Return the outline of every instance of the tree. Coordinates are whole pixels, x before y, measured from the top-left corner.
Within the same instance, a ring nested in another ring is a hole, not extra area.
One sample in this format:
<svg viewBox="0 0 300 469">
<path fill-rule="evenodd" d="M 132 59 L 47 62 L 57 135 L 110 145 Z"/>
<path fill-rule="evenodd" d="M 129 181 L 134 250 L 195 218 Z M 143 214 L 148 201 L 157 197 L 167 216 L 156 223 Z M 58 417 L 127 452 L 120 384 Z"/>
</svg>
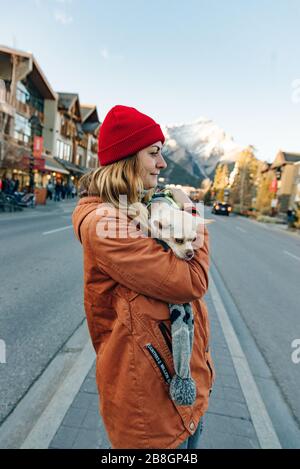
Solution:
<svg viewBox="0 0 300 469">
<path fill-rule="evenodd" d="M 219 163 L 216 168 L 216 170 L 214 180 L 212 187 L 212 191 L 213 191 L 215 195 L 215 199 L 222 201 L 224 198 L 224 189 L 228 187 L 229 175 L 229 170 L 227 164 L 221 164 Z"/>
<path fill-rule="evenodd" d="M 270 186 L 274 178 L 274 173 L 271 169 L 267 171 L 261 171 L 257 182 L 258 186 L 257 191 L 256 203 L 255 206 L 256 210 L 265 215 L 270 214 L 271 210 L 271 202 L 275 194 L 270 190 Z"/>
<path fill-rule="evenodd" d="M 239 211 L 242 213 L 252 207 L 254 200 L 256 197 L 257 183 L 256 183 L 260 168 L 259 161 L 254 154 L 254 147 L 249 146 L 241 152 L 236 163 L 235 176 L 230 189 L 230 199 L 232 204 L 239 206 Z"/>
</svg>

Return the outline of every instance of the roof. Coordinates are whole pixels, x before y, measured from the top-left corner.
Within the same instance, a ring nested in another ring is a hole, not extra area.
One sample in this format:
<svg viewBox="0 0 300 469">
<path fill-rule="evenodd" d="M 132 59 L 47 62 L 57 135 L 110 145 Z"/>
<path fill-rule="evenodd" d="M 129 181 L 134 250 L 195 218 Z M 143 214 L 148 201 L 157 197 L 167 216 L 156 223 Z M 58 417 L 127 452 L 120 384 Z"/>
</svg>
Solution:
<svg viewBox="0 0 300 469">
<path fill-rule="evenodd" d="M 93 133 L 97 130 L 100 125 L 100 123 L 91 123 L 87 122 L 83 124 L 82 127 L 84 131 L 84 132 L 89 133 Z"/>
<path fill-rule="evenodd" d="M 95 108 L 95 106 L 85 105 L 81 105 L 81 111 L 82 117 L 83 123 L 93 111 Z"/>
<path fill-rule="evenodd" d="M 28 60 L 29 64 L 29 71 L 28 75 L 31 79 L 33 83 L 45 99 L 56 100 L 57 96 L 52 88 L 43 72 L 33 54 L 28 52 L 20 51 L 20 50 L 0 45 L 0 54 L 14 55 Z"/>
<path fill-rule="evenodd" d="M 80 107 L 79 96 L 77 93 L 58 92 L 58 108 L 63 110 L 70 111 L 72 107 L 76 104 L 76 109 L 78 117 L 82 118 Z"/>
<path fill-rule="evenodd" d="M 93 134 L 97 131 L 101 124 L 98 116 L 97 107 L 94 105 L 81 105 L 82 125 L 84 132 Z"/>
<path fill-rule="evenodd" d="M 289 162 L 296 162 L 300 161 L 300 153 L 292 153 L 282 152 L 286 161 Z"/>
<path fill-rule="evenodd" d="M 57 157 L 54 157 L 56 161 L 63 165 L 66 169 L 72 173 L 76 174 L 81 175 L 85 174 L 88 170 L 88 169 L 78 165 L 76 165 L 72 163 Z"/>
<path fill-rule="evenodd" d="M 82 120 L 83 122 L 87 122 L 87 121 L 91 123 L 91 122 L 100 124 L 100 121 L 98 116 L 97 107 L 94 105 L 81 105 L 80 109 L 81 109 Z"/>
<path fill-rule="evenodd" d="M 58 162 L 51 157 L 47 156 L 45 156 L 45 169 L 49 171 L 59 172 L 60 173 L 69 175 L 71 173 L 67 170 Z"/>
<path fill-rule="evenodd" d="M 271 166 L 272 169 L 274 169 L 282 166 L 286 164 L 290 163 L 292 164 L 297 162 L 300 161 L 300 153 L 292 153 L 281 151 L 280 150 Z"/>
</svg>

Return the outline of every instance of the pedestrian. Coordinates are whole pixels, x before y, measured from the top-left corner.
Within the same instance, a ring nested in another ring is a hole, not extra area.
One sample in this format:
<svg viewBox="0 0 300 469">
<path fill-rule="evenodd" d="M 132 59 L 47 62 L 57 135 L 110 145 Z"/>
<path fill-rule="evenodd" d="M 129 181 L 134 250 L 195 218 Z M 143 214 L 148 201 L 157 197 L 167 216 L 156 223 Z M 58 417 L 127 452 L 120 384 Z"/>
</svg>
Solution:
<svg viewBox="0 0 300 469">
<path fill-rule="evenodd" d="M 8 177 L 6 175 L 3 181 L 3 192 L 6 194 L 11 194 L 11 179 Z"/>
<path fill-rule="evenodd" d="M 296 210 L 295 208 L 290 206 L 287 211 L 287 218 L 288 228 L 294 228 L 297 221 L 297 217 Z"/>
<path fill-rule="evenodd" d="M 53 200 L 54 185 L 50 179 L 47 185 L 47 199 Z"/>
<path fill-rule="evenodd" d="M 67 199 L 70 199 L 71 197 L 71 189 L 72 189 L 70 184 L 69 181 L 66 185 L 66 193 Z"/>
<path fill-rule="evenodd" d="M 62 183 L 61 186 L 61 196 L 64 201 L 66 194 L 66 185 Z"/>
<path fill-rule="evenodd" d="M 18 192 L 19 186 L 19 182 L 18 177 L 17 179 L 14 175 L 11 181 L 11 194 L 15 194 L 13 193 Z"/>
<path fill-rule="evenodd" d="M 56 181 L 55 187 L 54 191 L 55 191 L 54 201 L 60 201 L 61 193 L 61 185 L 60 181 Z"/>
<path fill-rule="evenodd" d="M 77 193 L 76 189 L 76 186 L 73 184 L 71 191 L 72 197 L 73 200 L 76 195 Z"/>
<path fill-rule="evenodd" d="M 207 310 L 203 298 L 208 288 L 209 252 L 208 231 L 204 228 L 204 240 L 191 261 L 179 259 L 157 239 L 144 235 L 139 231 L 131 236 L 132 220 L 124 211 L 124 197 L 132 209 L 136 202 L 147 203 L 157 188 L 159 172 L 167 166 L 161 152 L 165 138 L 160 127 L 153 119 L 131 107 L 117 105 L 109 111 L 100 128 L 98 152 L 100 167 L 81 178 L 79 190 L 80 199 L 73 213 L 72 220 L 75 233 L 82 245 L 84 254 L 84 302 L 88 325 L 93 345 L 96 352 L 96 379 L 100 401 L 100 410 L 106 431 L 113 449 L 130 448 L 158 448 L 165 449 L 198 448 L 203 424 L 203 416 L 208 407 L 209 396 L 214 379 L 214 369 L 209 349 L 209 323 Z M 176 405 L 169 395 L 169 385 L 174 372 L 170 335 L 171 323 L 168 303 L 184 304 L 190 302 L 194 316 L 194 339 L 190 367 L 197 391 L 195 402 L 191 405 Z M 175 201 L 194 205 L 184 192 L 178 189 L 172 193 Z"/>
</svg>

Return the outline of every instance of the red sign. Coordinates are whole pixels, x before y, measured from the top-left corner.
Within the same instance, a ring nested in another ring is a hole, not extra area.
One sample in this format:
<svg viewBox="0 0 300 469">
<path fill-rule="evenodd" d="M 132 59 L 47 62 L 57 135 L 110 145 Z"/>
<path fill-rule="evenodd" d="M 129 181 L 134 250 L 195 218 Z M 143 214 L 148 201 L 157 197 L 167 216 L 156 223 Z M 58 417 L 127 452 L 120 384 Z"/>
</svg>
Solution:
<svg viewBox="0 0 300 469">
<path fill-rule="evenodd" d="M 45 159 L 43 158 L 37 158 L 36 160 L 35 158 L 34 165 L 34 169 L 38 170 L 40 171 L 45 170 Z"/>
<path fill-rule="evenodd" d="M 276 193 L 277 191 L 278 185 L 276 177 L 272 180 L 272 181 L 270 185 L 270 191 Z"/>
<path fill-rule="evenodd" d="M 43 147 L 43 137 L 34 136 L 33 149 L 33 154 L 35 158 L 40 158 L 42 157 Z"/>
<path fill-rule="evenodd" d="M 44 171 L 45 169 L 45 159 L 43 158 L 34 158 L 33 162 L 33 166 L 32 169 L 40 171 Z M 29 169 L 31 160 L 29 157 L 24 155 L 22 159 L 22 167 L 25 171 Z"/>
</svg>

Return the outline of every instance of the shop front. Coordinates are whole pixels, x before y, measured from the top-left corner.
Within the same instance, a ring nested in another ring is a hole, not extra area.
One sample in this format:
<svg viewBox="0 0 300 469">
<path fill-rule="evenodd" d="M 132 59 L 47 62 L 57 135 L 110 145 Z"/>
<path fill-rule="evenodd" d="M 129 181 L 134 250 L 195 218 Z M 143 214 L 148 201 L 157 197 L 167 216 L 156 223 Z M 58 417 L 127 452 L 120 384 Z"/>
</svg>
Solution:
<svg viewBox="0 0 300 469">
<path fill-rule="evenodd" d="M 76 165 L 60 158 L 56 157 L 54 157 L 55 160 L 66 169 L 69 173 L 69 182 L 72 182 L 75 187 L 78 188 L 78 182 L 81 177 L 89 170 L 79 165 Z"/>
</svg>

